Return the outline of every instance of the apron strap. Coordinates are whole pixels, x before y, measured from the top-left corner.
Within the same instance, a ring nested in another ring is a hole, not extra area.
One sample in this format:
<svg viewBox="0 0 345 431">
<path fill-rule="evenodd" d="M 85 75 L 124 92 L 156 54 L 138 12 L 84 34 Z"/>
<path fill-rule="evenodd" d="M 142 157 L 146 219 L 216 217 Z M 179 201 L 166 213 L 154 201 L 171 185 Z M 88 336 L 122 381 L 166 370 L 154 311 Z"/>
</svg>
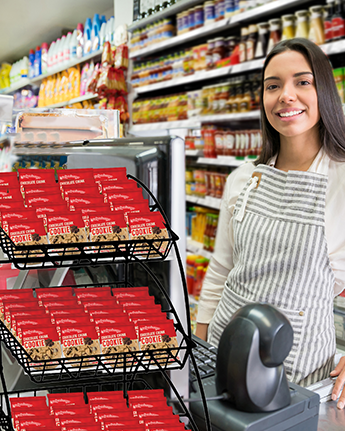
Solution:
<svg viewBox="0 0 345 431">
<path fill-rule="evenodd" d="M 243 200 L 242 205 L 236 217 L 235 218 L 236 221 L 242 222 L 242 221 L 244 217 L 246 207 L 249 196 L 249 194 L 258 184 L 259 178 L 256 176 L 255 176 L 250 179 L 249 185 L 243 197 Z"/>
</svg>

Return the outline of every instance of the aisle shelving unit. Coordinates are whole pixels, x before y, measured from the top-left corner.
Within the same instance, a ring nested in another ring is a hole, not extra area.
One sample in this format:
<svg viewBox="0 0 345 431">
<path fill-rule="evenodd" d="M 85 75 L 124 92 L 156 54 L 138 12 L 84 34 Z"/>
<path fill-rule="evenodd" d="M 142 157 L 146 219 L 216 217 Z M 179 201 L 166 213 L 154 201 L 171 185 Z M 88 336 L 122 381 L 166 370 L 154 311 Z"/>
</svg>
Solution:
<svg viewBox="0 0 345 431">
<path fill-rule="evenodd" d="M 92 243 L 92 249 L 90 243 L 56 245 L 16 246 L 0 227 L 0 244 L 4 253 L 18 269 L 54 267 L 59 266 L 78 266 L 101 265 L 111 263 L 122 264 L 124 268 L 122 279 L 115 283 L 106 283 L 113 289 L 120 287 L 132 288 L 129 279 L 129 265 L 140 265 L 155 283 L 164 299 L 165 306 L 161 302 L 162 312 L 172 319 L 179 342 L 178 347 L 170 347 L 154 350 L 136 351 L 108 354 L 104 353 L 68 358 L 63 357 L 44 359 L 33 358 L 1 320 L 0 322 L 0 334 L 1 340 L 9 350 L 31 380 L 42 385 L 55 382 L 67 389 L 85 383 L 120 382 L 125 397 L 129 388 L 133 388 L 133 384 L 139 380 L 141 375 L 159 371 L 167 382 L 178 400 L 184 416 L 188 418 L 190 427 L 194 431 L 198 430 L 193 418 L 189 412 L 170 377 L 168 371 L 184 369 L 189 358 L 197 371 L 197 367 L 192 349 L 194 344 L 191 337 L 191 328 L 189 316 L 187 287 L 182 262 L 177 245 L 178 237 L 171 229 L 170 224 L 162 208 L 150 190 L 139 180 L 128 174 L 128 179 L 135 180 L 147 192 L 154 203 L 150 207 L 150 211 L 160 211 L 168 232 L 168 238 L 149 240 L 129 240 L 117 242 Z M 150 268 L 150 263 L 156 261 L 165 261 L 173 249 L 180 273 L 188 328 L 185 330 L 169 296 L 161 282 Z M 6 389 L 6 379 L 0 362 L 0 378 L 4 392 L 1 396 L 0 426 L 5 430 L 13 431 L 9 398 L 9 394 Z M 211 430 L 205 396 L 198 371 L 197 378 L 203 400 L 208 430 Z M 77 288 L 86 288 L 92 285 L 84 285 Z"/>
<path fill-rule="evenodd" d="M 187 240 L 187 251 L 189 251 L 191 253 L 199 255 L 204 257 L 208 259 L 211 259 L 212 255 L 212 252 L 205 250 L 204 251 L 203 244 L 199 242 L 194 240 L 190 237 L 188 237 Z"/>
<path fill-rule="evenodd" d="M 203 206 L 217 210 L 220 210 L 221 203 L 221 199 L 209 196 L 203 197 L 199 197 L 191 195 L 186 195 L 186 202 L 187 202 Z"/>
</svg>

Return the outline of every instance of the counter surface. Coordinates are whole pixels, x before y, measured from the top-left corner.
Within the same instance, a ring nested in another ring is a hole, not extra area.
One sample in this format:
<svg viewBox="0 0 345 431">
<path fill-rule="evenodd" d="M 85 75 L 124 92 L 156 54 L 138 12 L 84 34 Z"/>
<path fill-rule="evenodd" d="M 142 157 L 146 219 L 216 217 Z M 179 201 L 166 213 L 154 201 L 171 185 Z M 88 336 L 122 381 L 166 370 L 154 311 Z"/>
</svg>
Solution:
<svg viewBox="0 0 345 431">
<path fill-rule="evenodd" d="M 340 430 L 344 431 L 345 427 L 345 409 L 341 410 L 337 409 L 337 401 L 328 401 L 320 404 L 319 414 L 318 431 L 340 431 Z"/>
</svg>

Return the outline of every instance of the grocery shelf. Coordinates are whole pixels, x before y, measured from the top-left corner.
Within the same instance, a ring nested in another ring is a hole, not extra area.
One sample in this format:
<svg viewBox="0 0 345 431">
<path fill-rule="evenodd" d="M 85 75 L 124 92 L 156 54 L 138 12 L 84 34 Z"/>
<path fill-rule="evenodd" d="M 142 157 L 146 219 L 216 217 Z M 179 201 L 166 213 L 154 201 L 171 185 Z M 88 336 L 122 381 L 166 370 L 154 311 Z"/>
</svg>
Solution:
<svg viewBox="0 0 345 431">
<path fill-rule="evenodd" d="M 213 253 L 206 250 L 203 249 L 203 244 L 199 242 L 194 240 L 190 237 L 188 237 L 187 240 L 187 251 L 188 251 L 194 254 L 200 255 L 208 259 L 211 259 Z"/>
<path fill-rule="evenodd" d="M 235 120 L 259 120 L 260 118 L 260 110 L 256 110 L 254 111 L 247 112 L 241 113 L 225 114 L 203 115 L 198 117 L 202 123 L 209 123 L 226 122 Z"/>
<path fill-rule="evenodd" d="M 205 0 L 180 0 L 174 5 L 169 7 L 146 18 L 137 21 L 133 23 L 128 27 L 128 32 L 132 32 L 137 29 L 141 28 L 149 24 L 167 17 L 176 15 L 178 13 L 199 4 L 203 4 Z"/>
<path fill-rule="evenodd" d="M 248 161 L 252 161 L 252 159 L 243 158 L 239 158 L 239 159 L 233 156 L 218 156 L 215 158 L 198 157 L 197 162 L 199 164 L 204 164 L 216 166 L 225 166 L 236 167 L 240 166 Z"/>
<path fill-rule="evenodd" d="M 204 198 L 194 196 L 190 195 L 186 195 L 186 201 L 188 202 L 195 203 L 195 204 L 207 207 L 214 209 L 219 210 L 221 205 L 221 200 L 222 199 L 209 196 L 207 196 Z"/>
<path fill-rule="evenodd" d="M 6 89 L 2 89 L 0 92 L 2 94 L 9 94 L 22 88 L 26 86 L 40 83 L 43 79 L 65 70 L 76 65 L 83 63 L 96 57 L 101 55 L 103 50 L 101 49 L 88 55 L 74 61 L 72 61 L 62 67 L 62 66 L 52 69 L 48 74 L 40 75 L 32 79 L 26 78 L 22 79 L 12 86 Z"/>
<path fill-rule="evenodd" d="M 345 40 L 340 40 L 338 41 L 337 41 L 321 45 L 320 44 L 320 48 L 325 52 L 325 54 L 329 55 L 343 53 L 345 50 Z"/>
<path fill-rule="evenodd" d="M 42 108 L 58 108 L 70 105 L 88 100 L 91 100 L 99 97 L 98 94 L 88 93 L 84 95 L 76 98 L 75 98 L 62 102 L 50 105 L 45 106 Z"/>
<path fill-rule="evenodd" d="M 263 65 L 265 60 L 266 59 L 263 58 L 251 61 L 246 61 L 246 62 L 233 65 L 229 74 L 245 73 L 246 73 L 253 70 L 259 70 L 263 68 Z"/>
<path fill-rule="evenodd" d="M 199 28 L 180 35 L 176 36 L 141 49 L 129 51 L 129 58 L 132 59 L 144 56 L 170 48 L 202 37 L 206 37 L 223 30 L 227 28 L 229 23 L 229 19 L 223 19 L 219 21 Z"/>
<path fill-rule="evenodd" d="M 133 125 L 128 132 L 133 133 L 142 131 L 157 130 L 164 130 L 184 128 L 200 128 L 202 123 L 222 123 L 231 121 L 260 120 L 260 110 L 250 111 L 251 112 L 228 114 L 202 115 L 193 117 L 187 120 L 176 121 L 166 122 L 160 122 L 139 124 Z"/>
<path fill-rule="evenodd" d="M 142 131 L 159 130 L 175 129 L 184 128 L 200 128 L 202 124 L 198 120 L 199 117 L 195 117 L 195 119 L 185 120 L 166 122 L 147 123 L 143 124 L 139 124 L 133 125 L 128 132 L 133 133 Z"/>
<path fill-rule="evenodd" d="M 186 156 L 195 157 L 203 156 L 203 150 L 190 149 L 186 149 L 185 152 L 185 154 Z"/>
<path fill-rule="evenodd" d="M 177 86 L 196 82 L 219 77 L 226 76 L 232 73 L 233 66 L 226 66 L 224 67 L 207 71 L 199 71 L 187 76 L 183 76 L 178 78 L 167 80 L 144 86 L 134 88 L 134 92 L 137 95 L 147 93 L 149 92 Z"/>
</svg>

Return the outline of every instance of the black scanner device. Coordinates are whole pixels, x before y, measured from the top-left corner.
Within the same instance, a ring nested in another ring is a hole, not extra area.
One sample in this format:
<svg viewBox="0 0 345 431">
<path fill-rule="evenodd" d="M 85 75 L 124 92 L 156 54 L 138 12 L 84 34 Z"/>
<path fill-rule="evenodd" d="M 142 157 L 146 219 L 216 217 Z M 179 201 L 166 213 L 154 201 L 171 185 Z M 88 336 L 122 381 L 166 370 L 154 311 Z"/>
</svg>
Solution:
<svg viewBox="0 0 345 431">
<path fill-rule="evenodd" d="M 317 431 L 319 404 L 319 395 L 287 381 L 285 370 L 283 362 L 291 350 L 293 339 L 293 332 L 290 322 L 281 312 L 271 305 L 253 303 L 240 308 L 232 317 L 230 322 L 223 332 L 219 343 L 216 364 L 216 375 L 202 380 L 206 398 L 224 395 L 224 400 L 211 400 L 207 403 L 213 431 L 280 431 L 284 430 L 305 431 Z M 189 407 L 200 430 L 206 430 L 202 402 L 192 402 Z M 198 389 L 196 393 L 191 393 L 191 398 L 201 397 Z"/>
</svg>

